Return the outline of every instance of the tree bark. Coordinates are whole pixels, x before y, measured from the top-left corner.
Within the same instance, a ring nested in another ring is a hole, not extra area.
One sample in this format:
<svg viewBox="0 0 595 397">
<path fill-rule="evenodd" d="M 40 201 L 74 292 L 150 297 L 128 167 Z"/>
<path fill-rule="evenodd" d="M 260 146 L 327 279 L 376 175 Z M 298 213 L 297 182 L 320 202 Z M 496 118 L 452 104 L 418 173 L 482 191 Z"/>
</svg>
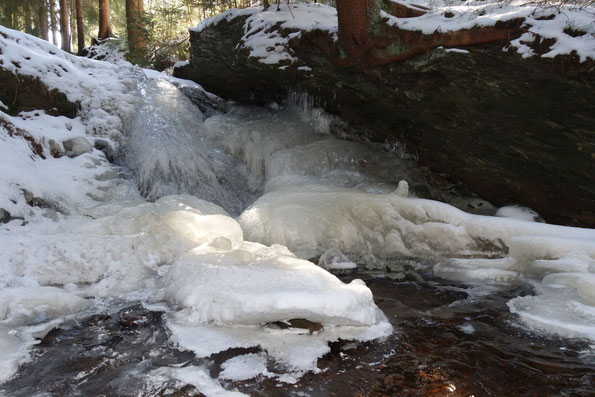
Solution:
<svg viewBox="0 0 595 397">
<path fill-rule="evenodd" d="M 75 31 L 77 30 L 76 21 L 76 19 L 75 0 L 68 0 L 69 4 L 69 9 L 70 31 L 70 36 L 71 44 L 74 51 L 75 39 Z"/>
<path fill-rule="evenodd" d="M 126 0 L 126 13 L 129 55 L 129 60 L 134 63 L 141 64 L 145 64 L 146 62 L 147 41 L 146 34 L 146 30 L 144 24 L 144 11 L 143 0 Z"/>
<path fill-rule="evenodd" d="M 76 15 L 77 31 L 77 36 L 78 52 L 81 53 L 85 46 L 84 24 L 83 17 L 82 0 L 75 0 Z"/>
<path fill-rule="evenodd" d="M 98 39 L 104 39 L 109 37 L 113 37 L 113 33 L 111 27 L 110 21 L 109 0 L 99 0 L 99 28 Z"/>
<path fill-rule="evenodd" d="M 61 49 L 70 53 L 71 49 L 70 42 L 69 22 L 68 17 L 69 13 L 68 0 L 59 0 L 60 8 L 60 27 L 62 42 Z"/>
<path fill-rule="evenodd" d="M 376 0 L 337 0 L 338 26 L 338 34 L 340 47 L 347 57 L 353 59 L 363 59 L 372 45 L 371 24 L 374 11 L 377 10 Z"/>
<path fill-rule="evenodd" d="M 39 23 L 40 37 L 48 42 L 49 37 L 48 16 L 48 10 L 47 5 L 45 0 L 40 0 L 39 3 L 38 11 Z"/>
<path fill-rule="evenodd" d="M 24 6 L 24 16 L 25 28 L 25 32 L 29 34 L 35 35 L 35 30 L 33 24 L 33 17 L 31 7 L 33 6 L 29 3 L 25 3 Z"/>
</svg>

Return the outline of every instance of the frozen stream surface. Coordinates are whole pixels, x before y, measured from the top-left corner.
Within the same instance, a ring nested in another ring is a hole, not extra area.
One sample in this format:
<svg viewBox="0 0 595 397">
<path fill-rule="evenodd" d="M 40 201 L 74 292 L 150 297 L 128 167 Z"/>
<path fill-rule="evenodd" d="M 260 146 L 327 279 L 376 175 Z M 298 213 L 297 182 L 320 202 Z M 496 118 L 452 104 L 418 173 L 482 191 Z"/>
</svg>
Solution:
<svg viewBox="0 0 595 397">
<path fill-rule="evenodd" d="M 154 72 L 71 57 L 38 40 L 0 27 L 4 35 L 2 56 L 16 59 L 29 51 L 47 51 L 37 70 L 59 66 L 85 84 L 64 86 L 57 76 L 45 82 L 61 87 L 82 104 L 80 116 L 72 120 L 35 111 L 12 116 L 0 112 L 0 207 L 12 215 L 0 228 L 0 396 L 61 395 L 239 395 L 243 394 L 280 395 L 420 394 L 499 395 L 505 393 L 588 394 L 593 391 L 595 327 L 595 231 L 534 222 L 532 213 L 518 208 L 495 209 L 481 200 L 464 198 L 430 188 L 415 163 L 392 152 L 337 138 L 330 133 L 333 121 L 302 99 L 291 106 L 262 108 L 234 106 L 203 91 L 198 85 Z M 83 92 L 88 75 L 99 76 L 105 84 Z M 44 157 L 32 155 L 26 134 L 39 143 Z M 116 149 L 116 164 L 107 161 L 105 143 Z M 81 153 L 66 141 L 76 137 Z M 427 198 L 441 196 L 448 204 Z"/>
</svg>

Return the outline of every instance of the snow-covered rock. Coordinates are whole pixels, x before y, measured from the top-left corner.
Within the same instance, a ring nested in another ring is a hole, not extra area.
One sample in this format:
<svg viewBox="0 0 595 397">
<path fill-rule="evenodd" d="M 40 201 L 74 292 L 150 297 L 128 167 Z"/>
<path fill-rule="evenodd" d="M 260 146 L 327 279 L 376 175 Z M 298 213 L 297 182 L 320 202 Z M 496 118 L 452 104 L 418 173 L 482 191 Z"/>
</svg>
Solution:
<svg viewBox="0 0 595 397">
<path fill-rule="evenodd" d="M 91 152 L 93 148 L 90 142 L 84 137 L 76 137 L 64 141 L 63 146 L 66 151 L 66 154 L 70 157 L 76 157 L 82 154 Z"/>
</svg>

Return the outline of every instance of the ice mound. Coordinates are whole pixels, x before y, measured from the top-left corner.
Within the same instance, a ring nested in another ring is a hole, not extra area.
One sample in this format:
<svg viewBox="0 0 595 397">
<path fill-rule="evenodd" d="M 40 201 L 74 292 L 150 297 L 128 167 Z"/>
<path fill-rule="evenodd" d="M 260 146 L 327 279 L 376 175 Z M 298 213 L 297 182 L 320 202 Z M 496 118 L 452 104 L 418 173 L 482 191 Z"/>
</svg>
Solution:
<svg viewBox="0 0 595 397">
<path fill-rule="evenodd" d="M 267 247 L 254 243 L 245 242 L 235 250 L 220 250 L 210 247 L 196 248 L 171 265 L 163 279 L 167 292 L 166 296 L 171 302 L 188 308 L 184 315 L 186 321 L 202 325 L 227 323 L 244 324 L 263 324 L 270 322 L 300 318 L 325 324 L 370 325 L 375 324 L 377 308 L 373 301 L 372 293 L 360 279 L 345 284 L 331 274 L 310 262 L 298 259 L 282 246 Z"/>
<path fill-rule="evenodd" d="M 592 279 L 595 272 L 595 230 L 558 226 L 515 219 L 474 215 L 463 212 L 447 204 L 422 199 L 401 197 L 397 194 L 371 194 L 360 190 L 334 187 L 311 180 L 291 185 L 275 182 L 267 185 L 267 193 L 260 198 L 238 218 L 247 239 L 268 244 L 284 244 L 299 257 L 308 258 L 323 254 L 329 249 L 338 249 L 356 260 L 365 261 L 365 254 L 373 254 L 381 258 L 414 257 L 438 260 L 433 273 L 442 278 L 472 283 L 503 282 L 529 278 L 541 282 L 537 297 L 522 297 L 511 301 L 511 310 L 530 326 L 562 334 L 593 338 L 595 301 L 592 292 L 595 288 Z M 549 306 L 556 298 L 559 304 Z"/>
<path fill-rule="evenodd" d="M 283 246 L 266 247 L 260 244 L 244 241 L 241 226 L 218 205 L 186 195 L 164 197 L 153 203 L 135 201 L 106 204 L 87 210 L 85 215 L 67 217 L 56 222 L 46 221 L 7 230 L 0 230 L 2 240 L 7 243 L 0 252 L 0 282 L 3 288 L 0 294 L 0 320 L 18 329 L 34 324 L 44 323 L 91 308 L 99 298 L 141 299 L 152 302 L 166 301 L 177 307 L 168 323 L 173 332 L 172 340 L 187 348 L 184 335 L 190 334 L 192 342 L 212 327 L 218 327 L 212 341 L 201 346 L 212 353 L 238 345 L 237 339 L 226 339 L 229 332 L 244 344 L 279 350 L 286 341 L 286 331 L 275 335 L 262 327 L 268 322 L 301 318 L 322 323 L 328 328 L 321 339 L 300 339 L 296 336 L 300 341 L 308 365 L 296 365 L 304 371 L 315 369 L 316 359 L 327 351 L 326 341 L 340 338 L 374 338 L 389 334 L 393 330 L 374 303 L 369 289 L 359 280 L 346 284 L 313 263 L 298 259 Z M 280 360 L 288 360 L 284 354 L 270 354 Z"/>
</svg>

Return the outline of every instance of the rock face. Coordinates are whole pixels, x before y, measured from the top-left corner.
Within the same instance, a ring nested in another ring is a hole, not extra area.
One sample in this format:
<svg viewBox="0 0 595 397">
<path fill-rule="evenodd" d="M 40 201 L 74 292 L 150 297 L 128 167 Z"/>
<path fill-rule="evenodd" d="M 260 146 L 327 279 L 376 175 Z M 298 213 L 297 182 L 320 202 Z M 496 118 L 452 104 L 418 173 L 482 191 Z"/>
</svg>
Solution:
<svg viewBox="0 0 595 397">
<path fill-rule="evenodd" d="M 174 70 L 176 76 L 194 80 L 210 91 L 228 99 L 259 104 L 285 97 L 289 91 L 305 92 L 315 98 L 316 104 L 346 121 L 368 139 L 379 141 L 400 142 L 430 170 L 447 174 L 473 192 L 497 205 L 518 204 L 532 208 L 550 222 L 572 225 L 595 226 L 595 72 L 593 60 L 580 63 L 571 56 L 549 60 L 538 58 L 523 59 L 518 55 L 502 51 L 503 43 L 487 44 L 468 47 L 469 53 L 453 52 L 438 48 L 403 61 L 362 70 L 340 67 L 329 59 L 328 54 L 334 52 L 332 39 L 324 32 L 302 32 L 301 37 L 290 40 L 289 46 L 299 61 L 282 69 L 277 65 L 266 65 L 249 56 L 249 51 L 238 45 L 243 35 L 244 16 L 223 20 L 198 32 L 190 31 L 191 51 L 190 63 Z M 292 33 L 281 30 L 281 36 Z"/>
<path fill-rule="evenodd" d="M 50 89 L 37 78 L 22 74 L 15 74 L 10 71 L 3 68 L 0 63 L 0 95 L 0 99 L 8 108 L 8 113 L 13 115 L 22 111 L 26 111 L 44 109 L 50 114 L 55 115 L 62 115 L 72 118 L 76 116 L 79 105 L 68 100 L 65 94 L 54 89 Z"/>
</svg>

